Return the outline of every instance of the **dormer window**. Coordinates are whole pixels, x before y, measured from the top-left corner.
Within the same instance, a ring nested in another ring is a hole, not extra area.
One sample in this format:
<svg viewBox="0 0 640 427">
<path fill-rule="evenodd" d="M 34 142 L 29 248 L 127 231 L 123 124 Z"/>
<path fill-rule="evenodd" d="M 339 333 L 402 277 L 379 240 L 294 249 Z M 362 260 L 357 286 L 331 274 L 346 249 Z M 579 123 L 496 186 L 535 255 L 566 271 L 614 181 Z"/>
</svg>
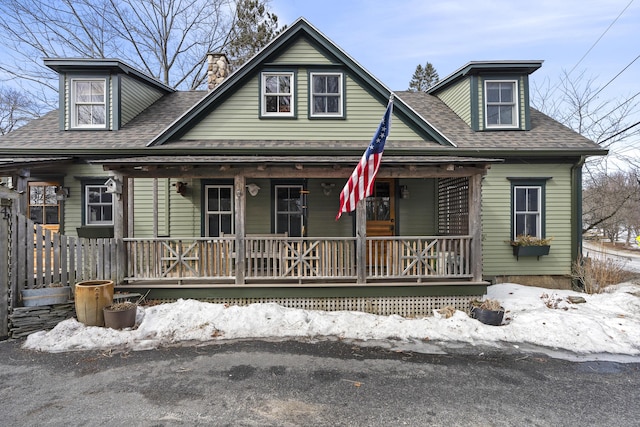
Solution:
<svg viewBox="0 0 640 427">
<path fill-rule="evenodd" d="M 262 75 L 262 100 L 261 115 L 272 117 L 294 117 L 294 73 L 290 72 L 264 72 Z"/>
<path fill-rule="evenodd" d="M 97 128 L 104 129 L 106 126 L 106 79 L 73 79 L 71 82 L 71 122 L 73 128 Z"/>
<path fill-rule="evenodd" d="M 517 83 L 515 80 L 501 81 L 491 80 L 485 82 L 485 94 L 486 128 L 513 128 L 518 127 L 517 96 Z"/>
</svg>

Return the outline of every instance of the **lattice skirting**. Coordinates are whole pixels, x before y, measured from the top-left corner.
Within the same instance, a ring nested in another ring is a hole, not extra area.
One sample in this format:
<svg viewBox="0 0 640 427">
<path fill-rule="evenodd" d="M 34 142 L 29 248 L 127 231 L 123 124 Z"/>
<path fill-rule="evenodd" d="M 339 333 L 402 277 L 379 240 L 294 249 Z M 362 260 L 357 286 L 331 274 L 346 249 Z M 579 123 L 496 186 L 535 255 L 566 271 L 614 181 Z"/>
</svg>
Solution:
<svg viewBox="0 0 640 427">
<path fill-rule="evenodd" d="M 474 299 L 481 299 L 482 295 L 466 295 L 462 296 L 424 296 L 402 297 L 315 297 L 309 298 L 293 297 L 287 298 L 283 297 L 269 298 L 214 298 L 206 299 L 207 302 L 235 305 L 247 305 L 257 303 L 276 303 L 285 307 L 311 310 L 334 311 L 358 311 L 381 315 L 390 315 L 394 314 L 406 317 L 420 317 L 433 315 L 433 311 L 447 306 L 451 306 L 458 310 L 464 311 L 468 309 L 470 301 Z"/>
</svg>

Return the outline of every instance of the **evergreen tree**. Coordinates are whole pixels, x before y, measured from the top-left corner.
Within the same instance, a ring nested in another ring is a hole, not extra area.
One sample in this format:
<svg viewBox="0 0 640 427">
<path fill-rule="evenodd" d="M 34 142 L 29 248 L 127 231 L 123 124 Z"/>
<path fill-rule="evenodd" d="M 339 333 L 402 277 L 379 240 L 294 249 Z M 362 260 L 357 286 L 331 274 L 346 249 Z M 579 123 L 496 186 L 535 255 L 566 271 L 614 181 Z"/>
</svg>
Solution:
<svg viewBox="0 0 640 427">
<path fill-rule="evenodd" d="M 439 81 L 439 77 L 437 71 L 429 61 L 424 67 L 419 64 L 416 68 L 409 85 L 409 90 L 416 92 L 426 92 L 430 87 L 434 85 Z"/>
</svg>

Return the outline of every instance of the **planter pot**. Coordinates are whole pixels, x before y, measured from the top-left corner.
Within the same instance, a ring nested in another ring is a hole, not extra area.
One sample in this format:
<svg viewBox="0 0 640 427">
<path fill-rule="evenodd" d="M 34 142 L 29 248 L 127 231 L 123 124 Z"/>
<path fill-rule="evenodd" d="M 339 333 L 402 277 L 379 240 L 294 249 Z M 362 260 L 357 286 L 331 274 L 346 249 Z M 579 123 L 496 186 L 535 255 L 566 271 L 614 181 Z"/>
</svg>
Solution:
<svg viewBox="0 0 640 427">
<path fill-rule="evenodd" d="M 513 246 L 513 255 L 517 257 L 524 256 L 535 256 L 539 258 L 541 256 L 548 255 L 550 250 L 550 245 L 542 245 L 540 246 Z"/>
<path fill-rule="evenodd" d="M 137 307 L 134 303 L 129 308 L 122 310 L 113 310 L 108 307 L 104 307 L 103 311 L 105 326 L 109 328 L 116 329 L 132 328 L 135 324 L 137 311 Z"/>
<path fill-rule="evenodd" d="M 69 301 L 71 288 L 67 286 L 65 287 L 52 287 L 32 289 L 25 289 L 21 291 L 23 305 L 24 307 L 37 306 L 67 303 Z"/>
<path fill-rule="evenodd" d="M 114 286 L 113 281 L 107 280 L 92 280 L 75 283 L 75 301 L 76 315 L 78 320 L 88 326 L 104 326 L 104 321 L 103 308 L 112 304 L 113 300 Z"/>
<path fill-rule="evenodd" d="M 472 318 L 476 319 L 485 324 L 490 325 L 497 326 L 501 324 L 504 316 L 504 310 L 497 311 L 484 309 L 479 307 L 471 307 L 470 313 Z"/>
</svg>

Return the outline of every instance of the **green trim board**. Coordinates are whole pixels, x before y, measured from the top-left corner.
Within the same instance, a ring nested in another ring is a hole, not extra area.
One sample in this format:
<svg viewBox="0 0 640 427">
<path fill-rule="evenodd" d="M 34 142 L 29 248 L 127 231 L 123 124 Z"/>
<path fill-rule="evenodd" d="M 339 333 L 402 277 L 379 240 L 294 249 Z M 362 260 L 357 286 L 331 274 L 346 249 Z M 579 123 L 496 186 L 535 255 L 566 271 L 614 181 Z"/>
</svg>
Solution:
<svg viewBox="0 0 640 427">
<path fill-rule="evenodd" d="M 244 285 L 240 287 L 208 287 L 201 285 L 197 287 L 190 287 L 186 285 L 178 285 L 170 288 L 164 287 L 160 288 L 151 286 L 138 285 L 134 287 L 125 285 L 117 286 L 118 291 L 134 291 L 143 294 L 148 294 L 147 299 L 162 299 L 185 298 L 203 299 L 210 298 L 278 298 L 351 297 L 410 297 L 421 296 L 480 295 L 486 294 L 488 282 L 463 285 L 458 284 L 454 285 L 428 284 L 408 286 L 361 286 L 342 286 L 326 287 L 314 285 L 305 285 L 298 287 L 259 286 Z"/>
</svg>

